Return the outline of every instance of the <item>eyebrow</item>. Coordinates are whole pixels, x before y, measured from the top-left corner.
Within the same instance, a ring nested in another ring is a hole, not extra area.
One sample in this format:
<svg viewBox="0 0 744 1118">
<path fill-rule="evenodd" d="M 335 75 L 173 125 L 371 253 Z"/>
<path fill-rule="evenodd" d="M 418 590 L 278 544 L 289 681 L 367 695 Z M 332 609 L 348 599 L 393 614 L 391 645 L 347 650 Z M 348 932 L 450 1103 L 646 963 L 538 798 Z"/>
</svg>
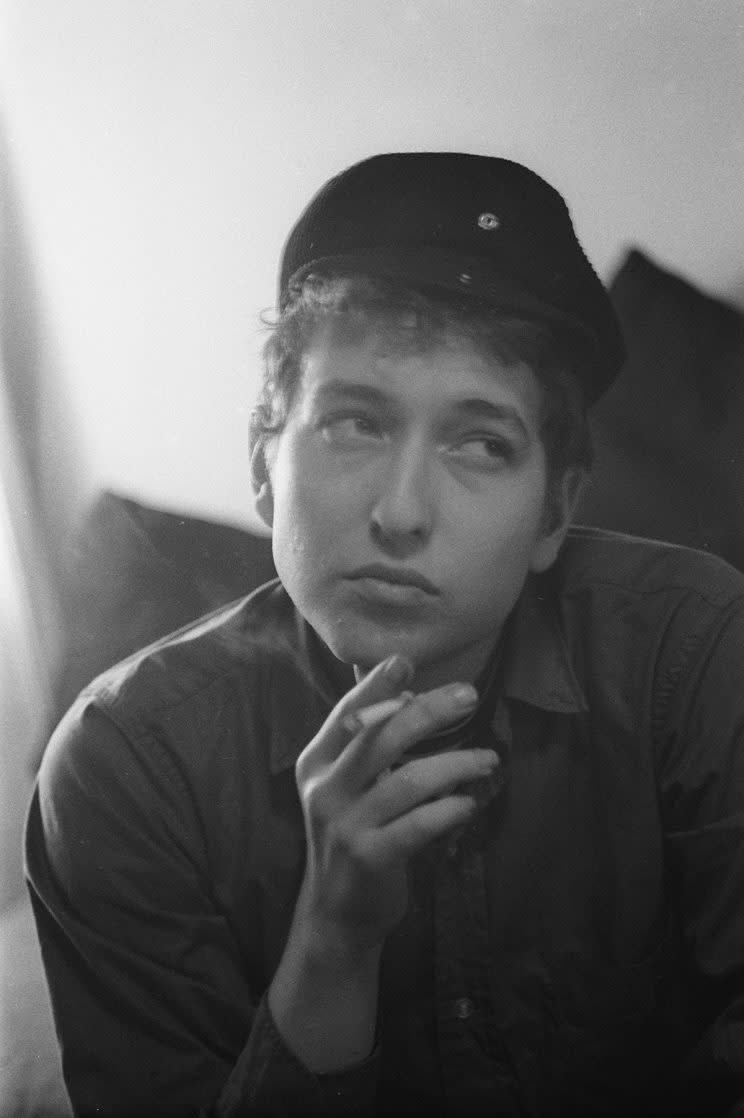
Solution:
<svg viewBox="0 0 744 1118">
<path fill-rule="evenodd" d="M 529 432 L 524 419 L 516 407 L 505 404 L 497 404 L 492 401 L 478 397 L 474 397 L 453 401 L 453 410 L 464 419 L 489 419 L 497 422 L 510 424 L 516 428 L 524 438 L 529 438 Z"/>
<path fill-rule="evenodd" d="M 346 399 L 355 399 L 364 402 L 383 404 L 391 402 L 391 397 L 380 389 L 372 385 L 356 384 L 348 381 L 335 379 L 326 381 L 318 385 L 313 394 L 314 401 L 325 402 L 326 398 L 342 397 Z"/>
<path fill-rule="evenodd" d="M 508 424 L 516 428 L 523 438 L 529 439 L 529 432 L 526 424 L 518 409 L 508 404 L 499 404 L 481 397 L 469 397 L 460 399 L 456 398 L 451 401 L 451 409 L 457 419 L 484 420 Z M 354 400 L 388 407 L 393 401 L 390 395 L 376 386 L 334 379 L 324 382 L 318 386 L 314 394 L 316 402 L 325 403 L 328 399 L 339 398 Z"/>
</svg>

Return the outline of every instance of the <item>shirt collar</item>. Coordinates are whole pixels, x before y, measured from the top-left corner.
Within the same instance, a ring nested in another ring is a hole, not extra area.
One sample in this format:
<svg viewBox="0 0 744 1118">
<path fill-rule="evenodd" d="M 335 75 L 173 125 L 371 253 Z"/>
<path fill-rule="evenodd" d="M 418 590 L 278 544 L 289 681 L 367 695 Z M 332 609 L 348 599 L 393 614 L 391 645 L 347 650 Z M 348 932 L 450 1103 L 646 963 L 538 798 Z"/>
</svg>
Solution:
<svg viewBox="0 0 744 1118">
<path fill-rule="evenodd" d="M 584 712 L 588 709 L 585 696 L 573 670 L 570 653 L 559 623 L 556 594 L 548 589 L 547 580 L 529 577 L 508 625 L 505 649 L 503 694 L 505 698 L 517 700 L 548 711 L 570 714 Z"/>
<path fill-rule="evenodd" d="M 293 645 L 296 653 L 291 657 L 280 657 L 268 673 L 266 698 L 268 722 L 272 729 L 270 736 L 270 766 L 275 774 L 293 766 L 302 750 L 317 731 L 335 704 L 354 683 L 353 670 L 336 660 L 307 623 L 297 614 Z M 560 629 L 553 593 L 545 593 L 540 580 L 529 578 L 507 625 L 504 650 L 503 698 L 516 700 L 548 711 L 569 714 L 588 710 L 584 694 L 572 668 L 569 650 Z"/>
</svg>

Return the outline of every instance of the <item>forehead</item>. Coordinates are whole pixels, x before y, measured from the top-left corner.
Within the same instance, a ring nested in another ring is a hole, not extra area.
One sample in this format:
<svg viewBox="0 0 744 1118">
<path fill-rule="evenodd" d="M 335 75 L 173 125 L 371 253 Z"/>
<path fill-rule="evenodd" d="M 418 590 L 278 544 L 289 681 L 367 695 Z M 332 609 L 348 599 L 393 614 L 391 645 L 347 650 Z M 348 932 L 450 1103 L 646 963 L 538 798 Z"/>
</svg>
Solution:
<svg viewBox="0 0 744 1118">
<path fill-rule="evenodd" d="M 305 351 L 302 364 L 301 395 L 306 399 L 323 392 L 330 386 L 339 391 L 345 384 L 372 386 L 389 396 L 422 408 L 444 408 L 466 397 L 478 396 L 490 401 L 507 403 L 518 410 L 531 425 L 536 424 L 542 400 L 542 390 L 536 374 L 525 362 L 504 360 L 488 350 L 477 338 L 449 326 L 433 332 L 418 329 L 414 313 L 402 312 L 393 319 L 372 322 L 332 320 L 322 324 L 315 332 Z"/>
</svg>

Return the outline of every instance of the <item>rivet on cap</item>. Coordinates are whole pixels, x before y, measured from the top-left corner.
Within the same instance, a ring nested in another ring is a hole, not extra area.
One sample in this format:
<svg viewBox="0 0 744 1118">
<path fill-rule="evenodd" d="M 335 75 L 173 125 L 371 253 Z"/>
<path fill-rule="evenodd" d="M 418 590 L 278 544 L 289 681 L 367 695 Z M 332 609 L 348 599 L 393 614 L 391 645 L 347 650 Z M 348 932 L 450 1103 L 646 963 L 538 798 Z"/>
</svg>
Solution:
<svg viewBox="0 0 744 1118">
<path fill-rule="evenodd" d="M 461 273 L 458 277 L 460 283 L 464 284 L 468 284 L 472 281 L 472 276 L 467 273 Z"/>
<path fill-rule="evenodd" d="M 488 212 L 483 212 L 478 218 L 478 226 L 485 230 L 493 230 L 499 227 L 500 223 L 498 218 L 495 214 Z"/>
</svg>

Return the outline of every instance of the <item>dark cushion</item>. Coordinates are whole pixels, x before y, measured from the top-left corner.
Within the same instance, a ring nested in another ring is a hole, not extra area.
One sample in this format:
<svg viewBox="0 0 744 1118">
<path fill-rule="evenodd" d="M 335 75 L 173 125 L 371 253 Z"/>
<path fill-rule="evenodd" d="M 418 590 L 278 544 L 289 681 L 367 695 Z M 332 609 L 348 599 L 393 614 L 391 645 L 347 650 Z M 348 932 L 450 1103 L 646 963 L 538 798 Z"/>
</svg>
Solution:
<svg viewBox="0 0 744 1118">
<path fill-rule="evenodd" d="M 64 648 L 54 690 L 53 722 L 59 719 L 79 691 L 101 671 L 160 637 L 219 606 L 244 595 L 275 576 L 270 539 L 243 529 L 207 520 L 163 511 L 106 491 L 96 501 L 86 519 L 68 565 L 69 573 L 63 594 Z"/>
<path fill-rule="evenodd" d="M 609 289 L 626 338 L 628 357 L 617 381 L 593 409 L 592 422 L 596 448 L 596 473 L 575 518 L 582 523 L 658 538 L 713 551 L 744 570 L 744 314 L 722 300 L 706 294 L 682 278 L 659 266 L 635 249 L 626 258 Z"/>
</svg>

